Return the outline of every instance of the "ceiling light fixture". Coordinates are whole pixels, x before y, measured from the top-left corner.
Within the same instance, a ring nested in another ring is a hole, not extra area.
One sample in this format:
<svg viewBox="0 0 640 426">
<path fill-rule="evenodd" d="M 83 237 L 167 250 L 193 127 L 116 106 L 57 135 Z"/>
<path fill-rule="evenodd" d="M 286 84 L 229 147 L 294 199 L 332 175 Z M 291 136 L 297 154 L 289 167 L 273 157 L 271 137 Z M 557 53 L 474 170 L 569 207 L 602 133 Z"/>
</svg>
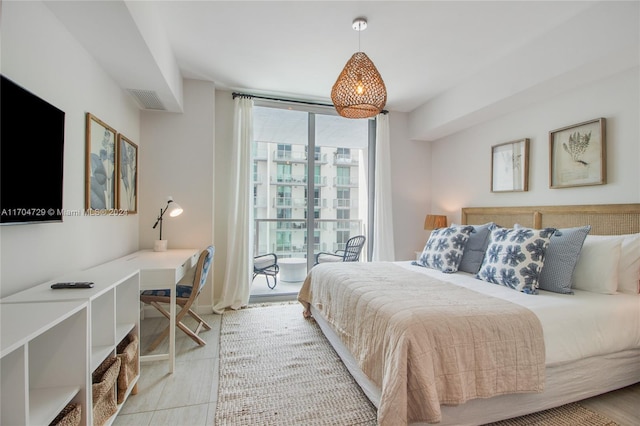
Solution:
<svg viewBox="0 0 640 426">
<path fill-rule="evenodd" d="M 352 24 L 353 29 L 359 32 L 358 40 L 359 44 L 357 52 L 347 62 L 332 88 L 331 98 L 338 114 L 347 118 L 368 118 L 379 114 L 385 106 L 387 98 L 386 88 L 383 79 L 373 63 L 365 53 L 360 51 L 360 32 L 367 28 L 367 20 L 361 17 L 355 19 Z"/>
</svg>

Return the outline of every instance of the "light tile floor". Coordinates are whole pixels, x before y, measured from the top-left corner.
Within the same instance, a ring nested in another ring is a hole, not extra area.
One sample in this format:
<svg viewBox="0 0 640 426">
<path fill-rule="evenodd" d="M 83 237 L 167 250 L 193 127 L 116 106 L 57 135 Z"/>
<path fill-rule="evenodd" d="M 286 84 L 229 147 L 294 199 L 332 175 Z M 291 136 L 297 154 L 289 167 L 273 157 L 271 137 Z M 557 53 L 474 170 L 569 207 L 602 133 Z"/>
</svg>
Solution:
<svg viewBox="0 0 640 426">
<path fill-rule="evenodd" d="M 173 374 L 168 373 L 167 361 L 158 361 L 141 364 L 141 373 L 138 383 L 138 394 L 129 396 L 113 425 L 173 425 L 196 426 L 213 425 L 217 398 L 218 380 L 218 347 L 221 319 L 220 315 L 210 314 L 202 316 L 213 329 L 199 333 L 208 344 L 201 347 L 178 329 L 176 335 L 176 368 Z M 163 318 L 150 318 L 141 321 L 141 353 L 146 355 L 145 345 L 161 332 L 168 322 Z M 165 353 L 168 349 L 168 344 L 166 339 L 153 353 Z M 190 318 L 185 321 L 188 325 L 193 326 Z"/>
</svg>

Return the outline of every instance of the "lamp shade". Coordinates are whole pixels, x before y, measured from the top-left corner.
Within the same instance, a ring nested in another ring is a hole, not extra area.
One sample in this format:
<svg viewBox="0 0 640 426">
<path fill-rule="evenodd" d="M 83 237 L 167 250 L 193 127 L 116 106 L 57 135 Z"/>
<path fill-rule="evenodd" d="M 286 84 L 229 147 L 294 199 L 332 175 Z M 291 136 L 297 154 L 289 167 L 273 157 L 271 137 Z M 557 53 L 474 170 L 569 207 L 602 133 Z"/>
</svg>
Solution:
<svg viewBox="0 0 640 426">
<path fill-rule="evenodd" d="M 183 211 L 182 207 L 174 201 L 172 201 L 168 206 L 168 210 L 170 218 L 171 217 L 175 217 L 180 215 Z"/>
<path fill-rule="evenodd" d="M 382 78 L 374 64 L 364 52 L 356 52 L 348 61 L 332 87 L 331 98 L 337 112 L 342 116 L 348 118 L 366 118 L 375 116 L 383 110 L 387 100 L 386 87 Z"/>
<path fill-rule="evenodd" d="M 424 230 L 431 230 L 441 228 L 447 226 L 447 217 L 444 215 L 427 215 L 425 219 L 424 226 Z"/>
</svg>

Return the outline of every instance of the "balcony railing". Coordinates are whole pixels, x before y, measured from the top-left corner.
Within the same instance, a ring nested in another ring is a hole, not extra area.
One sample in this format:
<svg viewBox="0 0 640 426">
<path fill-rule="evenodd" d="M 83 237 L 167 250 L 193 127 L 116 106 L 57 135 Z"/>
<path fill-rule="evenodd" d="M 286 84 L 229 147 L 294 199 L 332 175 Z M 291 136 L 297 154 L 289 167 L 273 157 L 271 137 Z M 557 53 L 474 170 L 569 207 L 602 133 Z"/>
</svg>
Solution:
<svg viewBox="0 0 640 426">
<path fill-rule="evenodd" d="M 355 166 L 359 164 L 358 158 L 354 156 L 351 156 L 351 154 L 335 154 L 334 156 L 334 160 L 333 164 L 336 165 L 353 165 Z"/>
<path fill-rule="evenodd" d="M 336 208 L 345 208 L 343 209 L 357 208 L 358 206 L 358 200 L 356 199 L 334 199 L 333 202 L 333 207 Z"/>
<path fill-rule="evenodd" d="M 267 160 L 268 151 L 265 149 L 254 149 L 252 152 L 253 159 L 263 161 Z"/>
<path fill-rule="evenodd" d="M 277 176 L 271 176 L 271 184 L 284 185 L 307 185 L 307 175 L 279 175 Z M 323 176 L 314 176 L 314 186 L 326 186 L 327 177 Z"/>
<path fill-rule="evenodd" d="M 285 219 L 254 219 L 254 255 L 274 252 L 280 257 L 289 257 L 295 253 L 306 253 L 307 241 L 309 234 L 307 227 L 307 220 L 303 218 L 297 219 L 289 218 Z M 349 231 L 349 237 L 363 233 L 363 222 L 359 219 L 314 219 L 314 239 L 321 241 L 313 244 L 313 255 L 320 251 L 334 251 L 339 248 L 343 248 L 344 244 L 337 241 L 337 231 Z M 290 232 L 291 243 L 278 242 L 277 234 L 283 232 Z M 344 232 L 341 232 L 341 238 L 345 238 Z"/>
<path fill-rule="evenodd" d="M 302 151 L 275 150 L 273 153 L 274 157 L 274 161 L 279 162 L 307 162 L 308 158 L 307 153 Z M 314 156 L 314 160 L 316 164 L 327 164 L 327 154 L 316 153 Z"/>
<path fill-rule="evenodd" d="M 345 176 L 337 176 L 335 177 L 334 178 L 334 186 L 349 187 L 357 187 L 358 185 L 358 179 L 357 177 Z"/>
</svg>

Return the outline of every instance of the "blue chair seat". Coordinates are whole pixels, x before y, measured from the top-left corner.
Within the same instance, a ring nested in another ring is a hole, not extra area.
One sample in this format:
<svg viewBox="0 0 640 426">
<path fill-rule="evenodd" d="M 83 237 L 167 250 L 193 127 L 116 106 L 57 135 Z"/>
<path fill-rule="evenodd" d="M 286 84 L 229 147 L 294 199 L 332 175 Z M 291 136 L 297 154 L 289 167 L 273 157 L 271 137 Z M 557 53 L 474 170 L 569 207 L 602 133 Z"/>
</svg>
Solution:
<svg viewBox="0 0 640 426">
<path fill-rule="evenodd" d="M 189 298 L 191 294 L 192 290 L 192 286 L 182 285 L 176 285 L 176 298 Z M 146 290 L 141 292 L 141 295 L 146 296 L 170 297 L 170 289 L 157 289 L 155 290 Z"/>
</svg>

